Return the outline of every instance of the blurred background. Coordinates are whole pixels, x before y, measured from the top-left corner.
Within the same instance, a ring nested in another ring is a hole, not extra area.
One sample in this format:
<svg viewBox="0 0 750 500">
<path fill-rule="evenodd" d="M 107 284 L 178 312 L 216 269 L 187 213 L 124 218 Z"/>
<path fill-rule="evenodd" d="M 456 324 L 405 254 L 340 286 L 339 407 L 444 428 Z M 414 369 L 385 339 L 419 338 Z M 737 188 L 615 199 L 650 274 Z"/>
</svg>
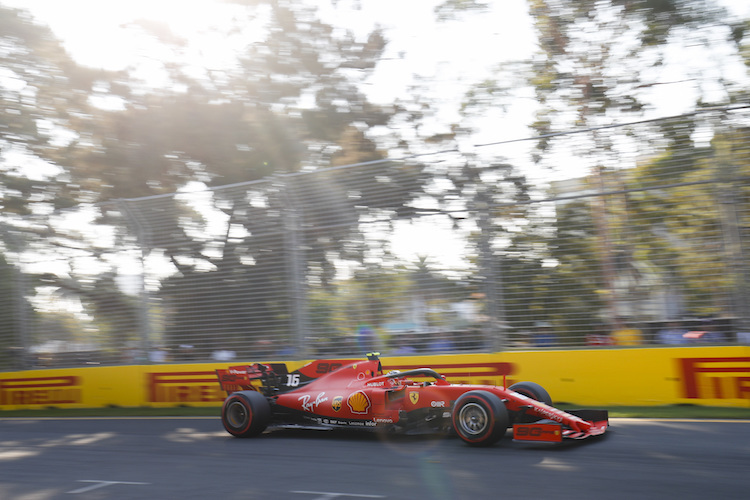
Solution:
<svg viewBox="0 0 750 500">
<path fill-rule="evenodd" d="M 230 0 L 124 2 L 0 0 L 0 370 L 108 364 L 221 361 L 252 358 L 303 359 L 314 356 L 352 356 L 376 349 L 387 355 L 541 349 L 750 343 L 750 7 L 742 2 L 703 0 L 424 1 L 415 6 L 383 0 L 338 1 Z"/>
</svg>

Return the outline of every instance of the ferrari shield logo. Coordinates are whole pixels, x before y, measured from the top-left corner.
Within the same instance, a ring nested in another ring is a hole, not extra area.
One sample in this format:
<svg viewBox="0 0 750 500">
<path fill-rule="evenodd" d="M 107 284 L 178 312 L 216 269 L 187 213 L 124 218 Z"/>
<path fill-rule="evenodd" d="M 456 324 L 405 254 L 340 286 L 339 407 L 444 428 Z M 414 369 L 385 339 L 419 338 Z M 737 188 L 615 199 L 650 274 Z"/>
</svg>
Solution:
<svg viewBox="0 0 750 500">
<path fill-rule="evenodd" d="M 337 396 L 333 398 L 332 403 L 332 409 L 337 412 L 341 409 L 342 405 L 343 397 L 341 396 Z"/>
<path fill-rule="evenodd" d="M 410 392 L 409 397 L 409 398 L 413 405 L 414 404 L 416 405 L 419 399 L 419 393 L 417 392 Z"/>
</svg>

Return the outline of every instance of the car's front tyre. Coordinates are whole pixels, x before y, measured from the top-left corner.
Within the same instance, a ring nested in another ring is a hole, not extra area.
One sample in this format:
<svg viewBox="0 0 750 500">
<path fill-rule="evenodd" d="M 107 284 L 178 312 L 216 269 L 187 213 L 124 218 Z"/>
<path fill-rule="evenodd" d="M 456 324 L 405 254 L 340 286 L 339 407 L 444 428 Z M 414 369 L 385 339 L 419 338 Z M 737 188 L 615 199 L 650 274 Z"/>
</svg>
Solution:
<svg viewBox="0 0 750 500">
<path fill-rule="evenodd" d="M 548 405 L 552 405 L 552 400 L 548 392 L 540 385 L 536 383 L 525 381 L 516 383 L 510 386 L 509 390 L 520 393 L 530 398 Z"/>
<path fill-rule="evenodd" d="M 512 385 L 507 389 L 522 394 L 529 398 L 546 404 L 546 405 L 552 406 L 552 400 L 548 392 L 540 385 L 533 382 L 523 381 Z M 529 423 L 538 420 L 538 417 L 528 415 L 521 411 L 516 412 L 511 412 L 511 419 L 513 423 Z"/>
<path fill-rule="evenodd" d="M 256 436 L 262 433 L 268 425 L 271 419 L 271 412 L 270 405 L 266 398 L 260 393 L 253 391 L 240 391 L 232 394 L 226 399 L 222 407 L 222 423 L 227 431 L 234 436 L 243 438 Z"/>
<path fill-rule="evenodd" d="M 463 395 L 456 401 L 452 414 L 453 428 L 460 438 L 468 444 L 475 446 L 490 446 L 502 438 L 510 423 L 508 412 L 502 400 L 496 395 L 490 392 L 478 390 L 469 392 Z"/>
</svg>

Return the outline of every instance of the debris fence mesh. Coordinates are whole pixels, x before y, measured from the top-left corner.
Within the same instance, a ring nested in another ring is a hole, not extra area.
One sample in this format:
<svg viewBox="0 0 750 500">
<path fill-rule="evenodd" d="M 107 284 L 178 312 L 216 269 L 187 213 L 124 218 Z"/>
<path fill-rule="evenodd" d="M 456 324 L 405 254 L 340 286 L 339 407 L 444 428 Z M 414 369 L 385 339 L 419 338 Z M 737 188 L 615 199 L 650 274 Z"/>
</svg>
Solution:
<svg viewBox="0 0 750 500">
<path fill-rule="evenodd" d="M 65 211 L 0 220 L 0 370 L 89 365 L 360 355 L 374 349 L 386 355 L 558 348 L 749 343 L 750 109 L 728 107 L 675 117 L 546 136 L 542 155 L 539 137 L 424 153 L 416 156 L 276 175 L 261 181 L 209 188 L 191 183 L 175 194 L 79 206 Z"/>
</svg>

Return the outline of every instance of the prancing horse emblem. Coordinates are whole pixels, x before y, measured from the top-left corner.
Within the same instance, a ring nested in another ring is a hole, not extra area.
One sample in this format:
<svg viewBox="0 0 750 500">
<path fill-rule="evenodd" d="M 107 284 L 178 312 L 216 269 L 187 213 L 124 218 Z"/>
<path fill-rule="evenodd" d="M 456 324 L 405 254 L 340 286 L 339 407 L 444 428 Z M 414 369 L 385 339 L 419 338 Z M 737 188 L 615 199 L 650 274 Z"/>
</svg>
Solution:
<svg viewBox="0 0 750 500">
<path fill-rule="evenodd" d="M 411 402 L 416 405 L 419 399 L 419 393 L 417 392 L 410 392 L 409 397 Z"/>
</svg>

